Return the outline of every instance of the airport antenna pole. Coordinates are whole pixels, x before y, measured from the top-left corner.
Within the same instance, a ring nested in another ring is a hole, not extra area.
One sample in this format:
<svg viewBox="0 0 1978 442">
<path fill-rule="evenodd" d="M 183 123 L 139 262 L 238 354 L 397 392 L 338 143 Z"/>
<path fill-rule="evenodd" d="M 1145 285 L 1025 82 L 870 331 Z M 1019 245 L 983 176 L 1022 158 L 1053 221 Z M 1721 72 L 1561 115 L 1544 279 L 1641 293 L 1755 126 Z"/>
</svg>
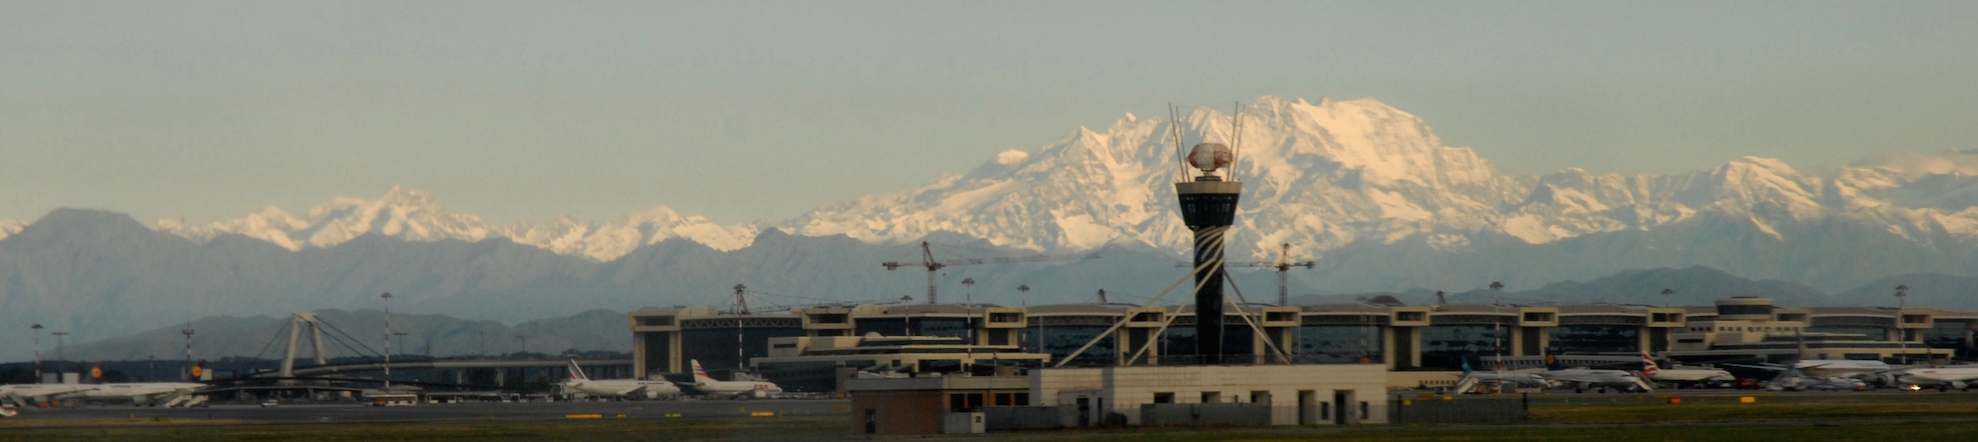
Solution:
<svg viewBox="0 0 1978 442">
<path fill-rule="evenodd" d="M 53 332 L 52 334 L 58 338 L 58 353 L 57 362 L 58 372 L 66 373 L 63 365 L 66 361 L 65 352 L 65 337 L 69 334 L 64 331 Z"/>
<path fill-rule="evenodd" d="M 1037 342 L 1037 353 L 1043 353 L 1042 334 L 1043 327 L 1041 321 L 1030 315 L 1028 307 L 1028 298 L 1027 294 L 1030 288 L 1027 284 L 1021 284 L 1017 289 L 1021 294 L 1022 304 L 1025 308 L 1026 320 L 1031 321 L 1037 321 L 1037 333 L 1033 340 Z"/>
<path fill-rule="evenodd" d="M 1663 328 L 1664 339 L 1665 343 L 1665 351 L 1663 356 L 1666 358 L 1670 357 L 1668 353 L 1673 351 L 1673 328 Z M 1660 293 L 1665 299 L 1665 308 L 1671 307 L 1670 299 L 1674 291 L 1668 288 L 1663 288 Z"/>
<path fill-rule="evenodd" d="M 181 332 L 185 336 L 186 364 L 186 374 L 194 381 L 199 380 L 200 374 L 194 373 L 196 365 L 194 359 L 192 347 L 192 340 L 195 330 L 189 321 Z"/>
<path fill-rule="evenodd" d="M 393 297 L 389 292 L 381 293 L 384 304 L 385 329 L 384 358 L 383 370 L 384 374 L 384 394 L 390 394 L 391 390 L 391 381 L 392 377 L 390 367 L 392 329 L 389 302 Z"/>
<path fill-rule="evenodd" d="M 1501 282 L 1494 281 L 1488 286 L 1493 292 L 1493 332 L 1494 350 L 1496 359 L 1495 370 L 1497 384 L 1494 390 L 1501 391 L 1503 382 L 1502 339 L 1501 325 L 1502 321 L 1501 312 L 1501 291 L 1504 286 Z"/>
<path fill-rule="evenodd" d="M 1908 287 L 1904 284 L 1899 284 L 1896 288 L 1895 295 L 1899 300 L 1895 324 L 1897 337 L 1899 341 L 1901 355 L 1900 364 L 1908 365 L 1907 344 L 1907 330 L 1904 328 L 1906 320 L 1904 312 Z"/>
<path fill-rule="evenodd" d="M 30 328 L 33 330 L 34 350 L 34 362 L 35 378 L 34 382 L 38 383 L 42 382 L 42 369 L 41 358 L 39 352 L 39 337 L 44 327 L 38 323 L 33 323 Z"/>
</svg>

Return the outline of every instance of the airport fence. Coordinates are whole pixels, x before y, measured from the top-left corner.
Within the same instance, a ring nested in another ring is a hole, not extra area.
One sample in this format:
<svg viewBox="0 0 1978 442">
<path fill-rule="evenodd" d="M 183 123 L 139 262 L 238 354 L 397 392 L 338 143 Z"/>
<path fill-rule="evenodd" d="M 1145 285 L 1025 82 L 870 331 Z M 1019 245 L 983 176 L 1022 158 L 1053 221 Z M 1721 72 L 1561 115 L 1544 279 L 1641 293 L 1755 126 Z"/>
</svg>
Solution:
<svg viewBox="0 0 1978 442">
<path fill-rule="evenodd" d="M 1395 424 L 1414 423 L 1513 423 L 1529 421 L 1528 400 L 1523 394 L 1518 397 L 1483 398 L 1450 398 L 1446 400 L 1441 396 L 1426 399 L 1418 398 L 1411 399 L 1395 398 L 1390 401 L 1390 422 Z"/>
<path fill-rule="evenodd" d="M 1164 403 L 1142 405 L 1140 411 L 1140 421 L 1142 425 L 1216 425 L 1255 426 L 1270 425 L 1271 409 L 1268 405 L 1233 403 Z"/>
<path fill-rule="evenodd" d="M 1063 418 L 1057 406 L 989 406 L 981 408 L 984 414 L 986 431 L 1015 431 L 1053 429 L 1062 427 Z"/>
</svg>

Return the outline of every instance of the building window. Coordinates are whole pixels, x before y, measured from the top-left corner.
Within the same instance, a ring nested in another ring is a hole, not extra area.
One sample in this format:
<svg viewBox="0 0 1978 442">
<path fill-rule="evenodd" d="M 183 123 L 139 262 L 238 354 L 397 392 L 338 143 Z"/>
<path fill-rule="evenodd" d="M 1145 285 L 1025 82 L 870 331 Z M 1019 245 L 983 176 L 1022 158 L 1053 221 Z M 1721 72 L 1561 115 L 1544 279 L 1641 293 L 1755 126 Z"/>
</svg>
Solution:
<svg viewBox="0 0 1978 442">
<path fill-rule="evenodd" d="M 1161 404 L 1174 403 L 1174 393 L 1170 392 L 1158 392 L 1154 394 L 1153 403 Z"/>
</svg>

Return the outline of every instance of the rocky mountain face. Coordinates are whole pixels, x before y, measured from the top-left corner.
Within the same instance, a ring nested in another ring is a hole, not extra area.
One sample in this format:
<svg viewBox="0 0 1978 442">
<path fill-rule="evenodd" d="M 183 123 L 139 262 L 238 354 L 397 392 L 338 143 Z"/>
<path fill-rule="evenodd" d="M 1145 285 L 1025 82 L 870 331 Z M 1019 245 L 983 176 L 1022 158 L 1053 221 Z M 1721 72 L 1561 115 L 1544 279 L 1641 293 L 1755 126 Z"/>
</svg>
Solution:
<svg viewBox="0 0 1978 442">
<path fill-rule="evenodd" d="M 1100 251 L 1108 257 L 1097 261 L 946 269 L 945 294 L 964 276 L 985 282 L 970 288 L 992 301 L 1019 304 L 1018 283 L 1053 291 L 1036 299 L 1084 300 L 1099 287 L 1130 297 L 1157 294 L 1191 239 L 1176 214 L 1172 183 L 1181 175 L 1169 127 L 1180 124 L 1184 147 L 1203 141 L 1240 142 L 1234 175 L 1246 188 L 1230 243 L 1233 259 L 1274 260 L 1279 243 L 1294 244 L 1294 259 L 1317 259 L 1318 268 L 1293 272 L 1295 294 L 1470 290 L 1497 280 L 1521 291 L 1641 269 L 1707 266 L 1739 278 L 1774 280 L 1842 294 L 1898 274 L 1978 275 L 1978 151 L 1876 155 L 1841 167 L 1801 170 L 1772 159 L 1744 157 L 1710 169 L 1672 174 L 1594 174 L 1574 168 L 1546 175 L 1503 174 L 1471 148 L 1445 146 L 1421 119 L 1372 99 L 1316 102 L 1263 97 L 1243 112 L 1240 135 L 1229 115 L 1201 108 L 1174 122 L 1128 115 L 1103 130 L 1080 129 L 1036 151 L 1007 151 L 974 168 L 913 189 L 832 203 L 784 221 L 722 226 L 660 207 L 604 222 L 558 219 L 501 226 L 449 210 L 423 191 L 395 188 L 376 200 L 337 199 L 297 216 L 273 207 L 238 219 L 202 224 L 167 218 L 150 226 L 107 212 L 59 210 L 31 224 L 0 219 L 0 321 L 56 323 L 81 338 L 109 336 L 216 314 L 248 315 L 373 306 L 377 292 L 392 291 L 408 309 L 509 321 L 648 305 L 725 304 L 734 283 L 801 299 L 872 300 L 922 295 L 918 276 L 878 269 L 878 261 L 912 260 L 918 241 L 966 245 L 979 257 Z M 1262 273 L 1238 281 L 1252 299 L 1270 299 L 1275 281 Z M 5 354 L 26 354 L 26 335 L 0 334 Z M 1963 294 L 1939 301 L 1963 305 Z"/>
</svg>

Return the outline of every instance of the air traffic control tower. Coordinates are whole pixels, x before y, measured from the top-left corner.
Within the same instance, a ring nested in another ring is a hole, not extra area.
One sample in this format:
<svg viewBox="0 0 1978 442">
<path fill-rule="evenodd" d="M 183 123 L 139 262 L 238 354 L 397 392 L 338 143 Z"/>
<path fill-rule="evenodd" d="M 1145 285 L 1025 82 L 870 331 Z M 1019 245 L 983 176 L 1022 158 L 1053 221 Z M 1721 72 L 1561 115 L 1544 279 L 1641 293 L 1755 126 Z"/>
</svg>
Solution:
<svg viewBox="0 0 1978 442">
<path fill-rule="evenodd" d="M 1221 364 L 1224 351 L 1224 301 L 1223 288 L 1225 283 L 1224 250 L 1225 233 L 1234 222 L 1237 205 L 1242 188 L 1241 183 L 1216 175 L 1216 170 L 1229 167 L 1233 160 L 1233 152 L 1222 143 L 1203 143 L 1195 146 L 1188 155 L 1186 163 L 1202 172 L 1175 184 L 1184 223 L 1194 234 L 1194 264 L 1197 352 L 1204 364 Z"/>
</svg>

